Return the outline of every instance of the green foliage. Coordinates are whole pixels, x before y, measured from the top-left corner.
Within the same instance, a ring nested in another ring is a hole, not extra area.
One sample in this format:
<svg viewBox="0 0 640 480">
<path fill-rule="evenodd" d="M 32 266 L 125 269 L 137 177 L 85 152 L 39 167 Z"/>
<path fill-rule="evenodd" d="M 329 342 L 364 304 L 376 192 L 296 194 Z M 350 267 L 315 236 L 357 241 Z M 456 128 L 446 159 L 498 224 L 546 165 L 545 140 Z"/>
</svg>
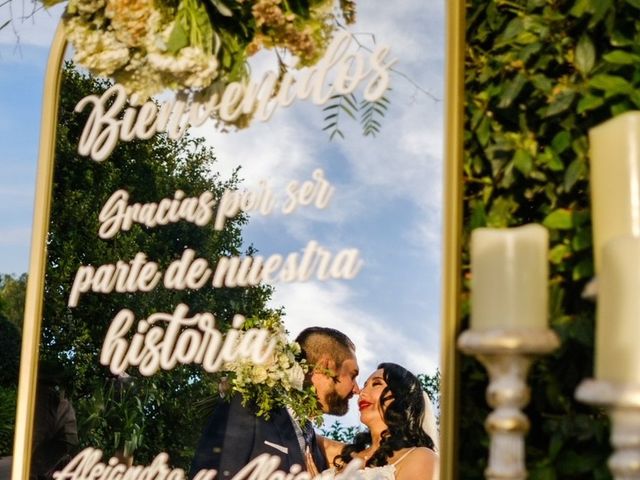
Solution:
<svg viewBox="0 0 640 480">
<path fill-rule="evenodd" d="M 345 115 L 355 121 L 359 121 L 362 131 L 363 136 L 369 136 L 374 137 L 379 134 L 382 127 L 381 122 L 389 107 L 390 103 L 389 99 L 385 96 L 380 97 L 377 101 L 369 101 L 365 99 L 358 101 L 354 93 L 344 95 L 338 94 L 332 96 L 329 100 L 327 105 L 322 109 L 325 114 L 323 130 L 329 134 L 330 141 L 336 137 L 345 138 L 344 134 L 340 127 L 340 123 Z"/>
<path fill-rule="evenodd" d="M 463 265 L 465 284 L 463 312 L 468 312 L 469 236 L 473 228 L 515 226 L 532 222 L 542 223 L 550 230 L 550 323 L 562 339 L 562 347 L 550 357 L 536 363 L 531 374 L 532 400 L 528 411 L 532 425 L 527 441 L 527 461 L 531 479 L 610 479 L 605 460 L 610 453 L 605 415 L 576 401 L 573 393 L 581 380 L 593 374 L 594 305 L 582 299 L 580 294 L 593 274 L 588 175 L 588 129 L 618 114 L 640 107 L 640 27 L 636 3 L 622 0 L 552 0 L 468 1 L 465 88 L 466 111 L 464 176 L 465 182 L 465 212 Z M 486 375 L 475 359 L 463 358 L 461 380 L 464 387 L 460 402 L 460 438 L 473 438 L 474 442 L 460 442 L 460 479 L 483 478 L 488 440 L 482 424 L 489 410 L 483 403 Z"/>
<path fill-rule="evenodd" d="M 321 429 L 321 434 L 326 437 L 343 443 L 348 444 L 352 442 L 357 434 L 361 431 L 360 427 L 354 426 L 344 426 L 337 420 L 329 426 Z"/>
<path fill-rule="evenodd" d="M 353 94 L 347 95 L 335 95 L 330 98 L 327 106 L 323 107 L 323 111 L 326 115 L 324 119 L 325 125 L 322 129 L 330 134 L 330 140 L 333 140 L 337 135 L 344 140 L 344 135 L 342 131 L 339 127 L 339 122 L 342 115 L 345 114 L 355 120 L 358 109 L 358 104 L 357 100 Z"/>
<path fill-rule="evenodd" d="M 8 456 L 12 455 L 15 417 L 16 403 L 16 397 L 17 393 L 15 387 L 8 387 L 0 386 L 0 457 Z"/>
<path fill-rule="evenodd" d="M 120 454 L 125 457 L 131 456 L 142 444 L 145 439 L 143 435 L 147 421 L 144 408 L 149 405 L 149 391 L 155 386 L 147 379 L 135 380 L 131 378 L 111 379 L 105 381 L 103 387 L 94 389 L 93 395 L 84 397 L 79 400 L 76 407 L 76 413 L 79 420 L 79 429 L 91 440 L 93 445 L 99 444 L 105 448 L 105 454 L 111 456 L 115 454 Z"/>
<path fill-rule="evenodd" d="M 4 316 L 16 326 L 20 330 L 22 329 L 27 279 L 27 273 L 18 276 L 5 274 L 0 274 L 0 314 Z"/>
<path fill-rule="evenodd" d="M 108 86 L 67 67 L 64 72 L 58 126 L 52 209 L 49 236 L 41 351 L 42 359 L 52 359 L 61 363 L 68 379 L 60 384 L 77 410 L 80 446 L 92 446 L 108 452 L 135 450 L 136 463 L 149 463 L 158 452 L 167 451 L 174 466 L 189 468 L 204 420 L 194 404 L 211 395 L 217 385 L 217 375 L 207 374 L 198 366 L 184 366 L 143 378 L 136 369 L 129 369 L 126 384 L 116 380 L 98 359 L 110 320 L 123 308 L 132 309 L 138 321 L 156 312 L 173 312 L 178 303 L 187 303 L 190 313 L 211 312 L 216 316 L 216 328 L 226 332 L 234 315 L 263 316 L 272 312 L 264 307 L 271 294 L 270 287 L 228 288 L 175 291 L 159 287 L 147 293 L 84 293 L 75 309 L 67 306 L 71 286 L 80 265 L 103 265 L 132 260 L 139 251 L 158 264 L 162 271 L 188 247 L 215 266 L 220 256 L 243 255 L 241 229 L 247 218 L 241 215 L 228 220 L 223 230 L 216 231 L 211 224 L 201 227 L 185 222 L 146 228 L 137 224 L 107 240 L 98 238 L 99 214 L 107 199 L 118 189 L 127 189 L 131 203 L 157 202 L 163 198 L 172 198 L 178 189 L 195 198 L 208 189 L 218 201 L 224 189 L 237 187 L 237 178 L 223 181 L 215 174 L 215 157 L 202 140 L 187 136 L 175 142 L 160 134 L 147 141 L 122 142 L 105 162 L 95 162 L 77 153 L 78 139 L 90 112 L 74 113 L 75 103 L 88 94 L 100 95 Z"/>
<path fill-rule="evenodd" d="M 323 423 L 322 411 L 315 388 L 312 384 L 305 385 L 304 381 L 310 367 L 307 361 L 299 358 L 301 352 L 300 345 L 296 342 L 290 342 L 279 311 L 269 316 L 245 318 L 243 328 L 248 330 L 257 328 L 268 331 L 275 341 L 272 352 L 273 362 L 257 363 L 249 359 L 239 359 L 225 363 L 225 371 L 217 387 L 216 394 L 198 403 L 198 408 L 202 410 L 207 417 L 212 413 L 217 403 L 223 401 L 231 401 L 234 396 L 240 395 L 242 405 L 248 408 L 256 415 L 269 419 L 273 410 L 279 408 L 287 408 L 292 415 L 302 423 L 310 420 L 319 426 Z"/>
<path fill-rule="evenodd" d="M 384 116 L 388 108 L 390 103 L 387 97 L 383 96 L 379 99 L 374 101 L 361 100 L 359 108 L 361 114 L 360 119 L 364 136 L 370 136 L 374 137 L 379 134 L 382 126 L 380 122 Z"/>
<path fill-rule="evenodd" d="M 422 388 L 429 396 L 435 407 L 436 406 L 440 405 L 440 396 L 441 374 L 438 369 L 434 375 L 422 374 L 418 374 L 417 376 L 421 384 Z"/>
<path fill-rule="evenodd" d="M 17 386 L 18 381 L 21 341 L 20 333 L 15 325 L 0 314 L 0 364 L 3 368 L 0 368 L 0 387 L 12 387 Z"/>
<path fill-rule="evenodd" d="M 21 342 L 20 330 L 22 323 L 26 285 L 26 273 L 19 277 L 5 274 L 0 276 L 0 411 L 0 457 L 12 455 L 18 378 L 19 374 L 19 369 Z"/>
</svg>

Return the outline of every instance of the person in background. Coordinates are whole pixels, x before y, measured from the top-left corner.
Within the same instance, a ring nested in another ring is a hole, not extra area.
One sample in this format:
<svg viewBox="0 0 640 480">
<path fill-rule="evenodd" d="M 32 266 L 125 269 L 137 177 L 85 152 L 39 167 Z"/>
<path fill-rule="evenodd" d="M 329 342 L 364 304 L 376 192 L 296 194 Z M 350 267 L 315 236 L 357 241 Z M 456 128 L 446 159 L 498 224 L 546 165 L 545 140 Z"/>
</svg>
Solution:
<svg viewBox="0 0 640 480">
<path fill-rule="evenodd" d="M 35 410 L 35 423 L 33 435 L 33 444 L 30 480 L 48 480 L 53 479 L 53 473 L 61 469 L 70 461 L 79 442 L 76 417 L 72 404 L 65 396 L 64 390 L 59 387 L 65 375 L 63 367 L 56 361 L 40 361 Z"/>
</svg>

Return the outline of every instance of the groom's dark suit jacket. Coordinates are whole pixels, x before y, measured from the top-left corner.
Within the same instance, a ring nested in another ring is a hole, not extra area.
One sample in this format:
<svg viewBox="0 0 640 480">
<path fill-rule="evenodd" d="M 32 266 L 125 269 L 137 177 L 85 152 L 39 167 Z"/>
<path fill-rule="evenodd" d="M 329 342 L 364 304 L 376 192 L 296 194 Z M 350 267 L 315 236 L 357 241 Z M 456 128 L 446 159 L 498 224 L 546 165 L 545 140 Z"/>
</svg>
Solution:
<svg viewBox="0 0 640 480">
<path fill-rule="evenodd" d="M 189 478 L 193 478 L 200 469 L 214 469 L 218 471 L 217 480 L 230 479 L 250 461 L 259 455 L 265 453 L 277 456 L 281 459 L 279 469 L 288 473 L 291 466 L 298 463 L 306 471 L 304 457 L 290 415 L 284 407 L 272 410 L 269 420 L 257 416 L 248 408 L 242 406 L 240 396 L 235 396 L 230 403 L 224 402 L 218 404 L 207 424 L 200 439 L 191 468 Z M 314 435 L 311 447 L 315 462 L 320 472 L 328 467 Z"/>
</svg>

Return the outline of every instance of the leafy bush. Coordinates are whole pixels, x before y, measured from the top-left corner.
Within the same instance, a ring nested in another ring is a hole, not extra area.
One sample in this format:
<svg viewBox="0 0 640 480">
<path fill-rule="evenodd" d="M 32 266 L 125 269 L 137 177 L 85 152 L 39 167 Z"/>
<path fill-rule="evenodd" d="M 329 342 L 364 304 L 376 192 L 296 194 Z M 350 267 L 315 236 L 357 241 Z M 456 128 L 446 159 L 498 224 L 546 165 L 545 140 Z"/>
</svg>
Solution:
<svg viewBox="0 0 640 480">
<path fill-rule="evenodd" d="M 15 325 L 19 330 L 22 328 L 26 290 L 27 278 L 27 274 L 25 273 L 20 275 L 0 274 L 0 314 L 5 317 Z"/>
<path fill-rule="evenodd" d="M 488 2 L 476 0 L 468 2 L 465 86 L 466 107 L 464 176 L 463 295 L 465 323 L 468 315 L 469 237 L 473 228 L 515 226 L 533 222 L 544 224 L 550 230 L 550 323 L 562 339 L 562 347 L 550 357 L 536 363 L 531 374 L 532 400 L 527 412 L 533 424 L 527 440 L 527 461 L 531 479 L 610 479 L 605 462 L 610 453 L 607 419 L 602 413 L 574 400 L 574 391 L 582 379 L 593 375 L 594 305 L 580 296 L 593 271 L 588 174 L 588 129 L 614 116 L 640 106 L 640 2 L 633 0 L 525 0 Z M 483 401 L 487 379 L 484 370 L 474 359 L 466 358 L 462 361 L 459 438 L 475 439 L 459 443 L 459 476 L 466 479 L 483 478 L 488 441 L 482 424 L 489 411 Z"/>
<path fill-rule="evenodd" d="M 441 374 L 438 369 L 434 375 L 422 374 L 418 374 L 417 376 L 421 384 L 422 390 L 427 393 L 433 405 L 436 412 L 439 412 L 441 399 L 440 390 Z"/>
<path fill-rule="evenodd" d="M 16 403 L 16 397 L 17 393 L 15 387 L 6 387 L 0 386 L 0 457 L 8 456 L 12 455 L 15 417 Z"/>
<path fill-rule="evenodd" d="M 5 387 L 16 386 L 18 381 L 21 341 L 20 333 L 15 325 L 0 314 L 0 364 L 3 368 L 0 368 L 0 386 Z"/>
</svg>

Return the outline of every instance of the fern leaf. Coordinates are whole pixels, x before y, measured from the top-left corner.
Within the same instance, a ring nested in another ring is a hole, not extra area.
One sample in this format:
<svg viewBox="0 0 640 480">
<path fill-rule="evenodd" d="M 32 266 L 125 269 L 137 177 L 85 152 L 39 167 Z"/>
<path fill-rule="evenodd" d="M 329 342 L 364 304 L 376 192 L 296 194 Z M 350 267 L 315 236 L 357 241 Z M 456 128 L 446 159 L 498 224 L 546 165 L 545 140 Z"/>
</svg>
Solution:
<svg viewBox="0 0 640 480">
<path fill-rule="evenodd" d="M 333 95 L 329 100 L 329 104 L 322 109 L 326 115 L 323 120 L 324 122 L 324 126 L 322 130 L 328 132 L 330 141 L 337 137 L 344 139 L 344 135 L 339 126 L 339 124 L 342 114 L 346 114 L 354 120 L 357 120 L 357 115 L 359 112 L 359 105 L 357 99 L 352 93 L 348 95 Z"/>
<path fill-rule="evenodd" d="M 372 102 L 366 100 L 362 100 L 359 106 L 361 127 L 364 136 L 372 136 L 374 137 L 380 133 L 382 126 L 381 121 L 384 117 L 388 109 L 390 102 L 384 95 L 382 97 Z"/>
</svg>

